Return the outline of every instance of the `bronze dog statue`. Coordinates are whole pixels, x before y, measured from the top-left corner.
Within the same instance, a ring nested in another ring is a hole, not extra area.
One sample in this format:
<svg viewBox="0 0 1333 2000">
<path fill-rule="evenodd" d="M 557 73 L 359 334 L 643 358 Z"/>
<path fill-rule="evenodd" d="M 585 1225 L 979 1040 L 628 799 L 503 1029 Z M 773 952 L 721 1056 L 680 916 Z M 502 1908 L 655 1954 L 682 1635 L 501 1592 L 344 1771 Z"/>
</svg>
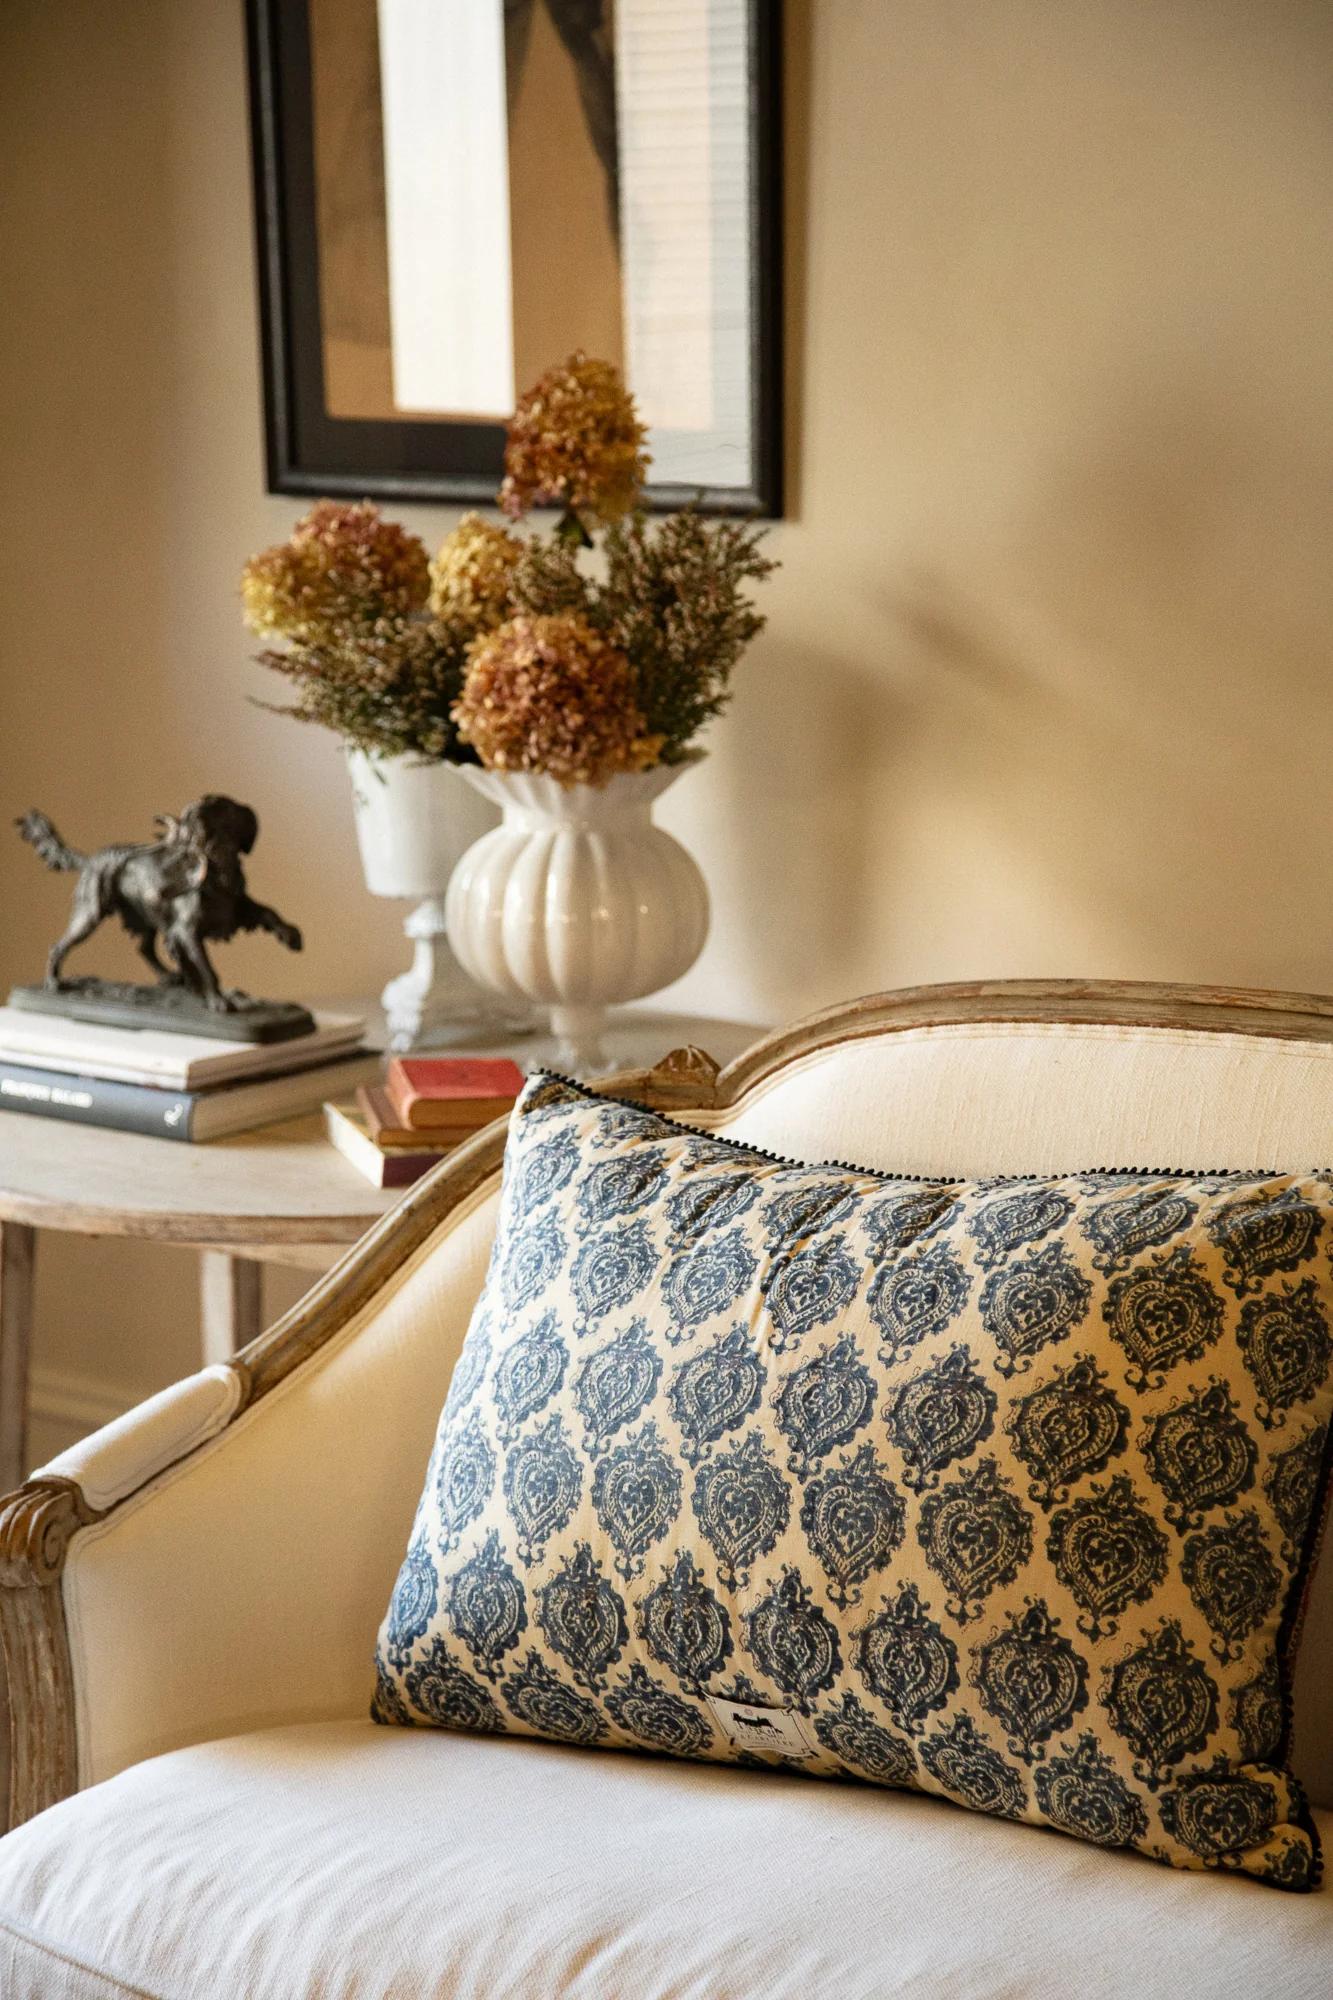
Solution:
<svg viewBox="0 0 1333 2000">
<path fill-rule="evenodd" d="M 252 849 L 260 829 L 253 809 L 222 795 L 209 794 L 190 805 L 178 817 L 159 817 L 160 838 L 151 844 L 112 845 L 86 856 L 69 848 L 46 815 L 32 809 L 16 822 L 20 833 L 51 870 L 78 873 L 69 925 L 48 956 L 45 985 L 59 990 L 64 960 L 71 949 L 89 937 L 108 916 L 117 915 L 163 986 L 182 986 L 215 1011 L 232 1011 L 245 997 L 222 989 L 205 945 L 230 939 L 239 930 L 265 930 L 294 952 L 302 949 L 301 931 L 247 893 L 241 857 Z M 175 966 L 165 965 L 157 953 L 159 940 Z"/>
</svg>

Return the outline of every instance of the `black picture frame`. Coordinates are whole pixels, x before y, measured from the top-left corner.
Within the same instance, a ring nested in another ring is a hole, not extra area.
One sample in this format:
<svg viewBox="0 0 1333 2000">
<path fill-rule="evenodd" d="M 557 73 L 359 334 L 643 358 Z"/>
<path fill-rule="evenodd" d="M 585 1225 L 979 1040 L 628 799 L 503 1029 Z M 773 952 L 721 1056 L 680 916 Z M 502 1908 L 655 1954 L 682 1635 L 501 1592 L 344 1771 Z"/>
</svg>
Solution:
<svg viewBox="0 0 1333 2000">
<path fill-rule="evenodd" d="M 504 431 L 498 424 L 368 420 L 330 416 L 325 399 L 316 220 L 308 0 L 246 0 L 267 487 L 270 493 L 452 503 L 491 502 L 502 476 Z M 649 484 L 645 505 L 663 511 L 694 502 L 710 513 L 780 519 L 783 509 L 782 394 L 781 0 L 749 0 L 750 191 L 749 280 L 752 331 L 749 382 L 754 474 L 748 487 L 702 488 Z"/>
</svg>

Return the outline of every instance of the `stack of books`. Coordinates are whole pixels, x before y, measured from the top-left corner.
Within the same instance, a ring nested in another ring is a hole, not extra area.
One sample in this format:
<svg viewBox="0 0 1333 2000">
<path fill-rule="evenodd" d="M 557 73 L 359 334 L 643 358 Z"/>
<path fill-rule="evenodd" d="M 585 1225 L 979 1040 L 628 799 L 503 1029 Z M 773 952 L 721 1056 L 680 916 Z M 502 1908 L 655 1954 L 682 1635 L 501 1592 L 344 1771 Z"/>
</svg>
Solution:
<svg viewBox="0 0 1333 2000">
<path fill-rule="evenodd" d="M 375 1187 L 396 1188 L 411 1185 L 466 1139 L 511 1109 L 525 1078 L 512 1061 L 496 1059 L 401 1057 L 391 1060 L 383 1087 L 363 1085 L 353 1099 L 325 1104 L 326 1129 L 331 1142 Z"/>
<path fill-rule="evenodd" d="M 314 1032 L 278 1043 L 260 1044 L 205 1038 L 163 1029 L 118 1027 L 0 1006 L 0 1109 L 188 1142 L 209 1141 L 318 1109 L 329 1095 L 377 1078 L 382 1058 L 362 1048 L 363 1018 L 318 1013 Z"/>
</svg>

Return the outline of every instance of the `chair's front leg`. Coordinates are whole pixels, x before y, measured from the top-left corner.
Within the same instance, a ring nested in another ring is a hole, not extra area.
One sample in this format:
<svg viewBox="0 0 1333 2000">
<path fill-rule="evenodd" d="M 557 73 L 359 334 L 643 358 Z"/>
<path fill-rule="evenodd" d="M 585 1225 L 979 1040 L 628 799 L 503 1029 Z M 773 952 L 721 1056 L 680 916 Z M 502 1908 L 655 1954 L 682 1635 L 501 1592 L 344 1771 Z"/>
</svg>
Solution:
<svg viewBox="0 0 1333 2000">
<path fill-rule="evenodd" d="M 6 1707 L 3 1749 L 0 1753 L 0 1804 L 10 1828 L 77 1789 L 77 1752 L 73 1674 L 60 1580 L 69 1543 L 76 1531 L 99 1517 L 73 1480 L 39 1478 L 0 1502 L 0 1641 L 3 1647 L 0 1687 Z"/>
</svg>

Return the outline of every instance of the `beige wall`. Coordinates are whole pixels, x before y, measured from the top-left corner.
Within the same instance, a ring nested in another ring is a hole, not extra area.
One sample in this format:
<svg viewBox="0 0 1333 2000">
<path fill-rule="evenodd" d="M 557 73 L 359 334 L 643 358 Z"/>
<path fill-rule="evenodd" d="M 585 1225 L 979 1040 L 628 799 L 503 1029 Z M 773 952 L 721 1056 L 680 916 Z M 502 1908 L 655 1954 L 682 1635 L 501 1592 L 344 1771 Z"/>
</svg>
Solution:
<svg viewBox="0 0 1333 2000">
<path fill-rule="evenodd" d="M 680 996 L 703 1009 L 774 1019 L 874 986 L 991 973 L 1134 975 L 1333 989 L 1330 632 L 1333 627 L 1333 13 L 1319 0 L 789 0 L 790 519 L 772 537 L 784 568 L 767 593 L 770 619 L 707 769 L 673 794 L 666 815 L 704 860 L 716 898 L 713 937 Z M 265 689 L 235 615 L 234 575 L 247 552 L 284 532 L 296 509 L 262 493 L 241 8 L 229 0 L 9 0 L 0 19 L 4 419 L 0 473 L 0 807 L 41 803 L 80 841 L 127 833 L 209 784 L 254 800 L 266 822 L 255 886 L 304 922 L 311 945 L 301 967 L 260 943 L 235 947 L 226 963 L 243 984 L 349 991 L 376 986 L 399 954 L 396 907 L 371 903 L 360 887 L 343 776 L 333 746 L 246 703 Z M 45 1260 L 39 1364 L 51 1379 L 152 1385 L 192 1358 L 188 1259 L 87 1245 L 54 1247 Z M 35 972 L 63 892 L 8 837 L 0 841 L 0 981 Z M 451 517 L 421 509 L 410 518 L 433 541 Z"/>
</svg>

